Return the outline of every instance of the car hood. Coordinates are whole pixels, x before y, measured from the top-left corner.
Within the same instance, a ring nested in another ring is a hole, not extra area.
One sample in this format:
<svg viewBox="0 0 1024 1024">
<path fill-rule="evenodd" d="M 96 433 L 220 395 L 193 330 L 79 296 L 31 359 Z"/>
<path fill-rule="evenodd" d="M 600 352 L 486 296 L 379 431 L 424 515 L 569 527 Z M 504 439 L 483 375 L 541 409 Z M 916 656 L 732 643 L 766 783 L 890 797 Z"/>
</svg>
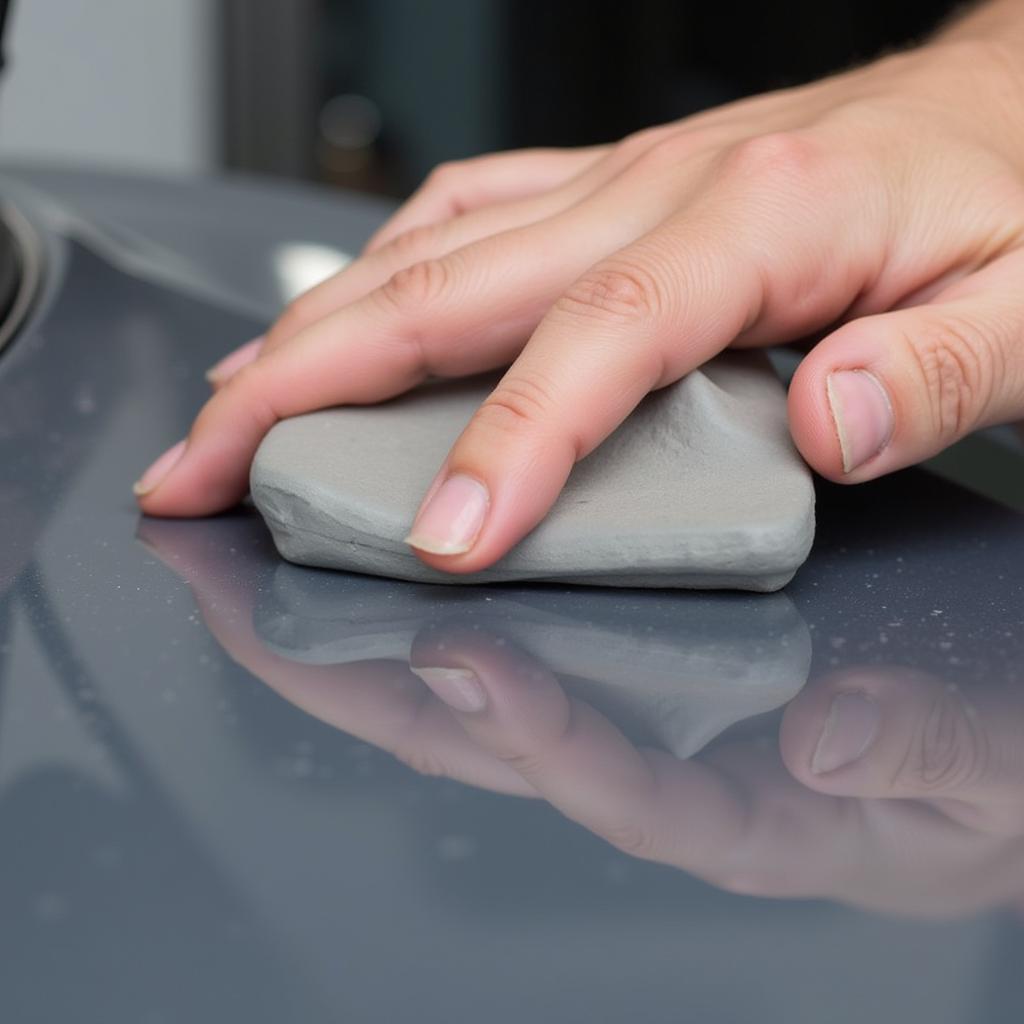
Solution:
<svg viewBox="0 0 1024 1024">
<path fill-rule="evenodd" d="M 196 522 L 142 519 L 130 491 L 139 470 L 185 431 L 208 392 L 204 369 L 264 328 L 285 300 L 346 263 L 389 209 L 368 199 L 252 180 L 172 181 L 22 166 L 3 172 L 0 193 L 27 221 L 42 273 L 25 318 L 0 360 L 0 1015 L 11 1021 L 665 1021 L 972 1021 L 1019 1019 L 1024 997 L 1019 971 L 1024 858 L 1016 832 L 971 824 L 938 800 L 836 798 L 799 784 L 779 749 L 784 710 L 854 674 L 861 690 L 925 695 L 906 714 L 907 748 L 939 791 L 956 765 L 953 730 L 964 727 L 945 701 L 1020 715 L 1024 528 L 1020 511 L 990 498 L 1024 463 L 1010 435 L 975 442 L 963 473 L 913 471 L 858 489 L 819 484 L 819 536 L 809 562 L 781 595 L 685 594 L 544 587 L 430 587 L 299 568 L 281 562 L 251 507 Z M 482 749 L 408 669 L 411 652 L 422 644 L 484 646 L 510 674 L 504 701 L 528 750 Z"/>
</svg>

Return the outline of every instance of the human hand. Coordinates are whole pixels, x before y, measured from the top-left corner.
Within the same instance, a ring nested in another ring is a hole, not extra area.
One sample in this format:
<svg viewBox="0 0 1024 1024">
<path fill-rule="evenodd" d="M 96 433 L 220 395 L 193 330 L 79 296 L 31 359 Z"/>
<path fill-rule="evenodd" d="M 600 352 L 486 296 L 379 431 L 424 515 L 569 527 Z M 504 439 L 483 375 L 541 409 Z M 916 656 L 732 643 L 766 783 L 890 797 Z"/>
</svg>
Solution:
<svg viewBox="0 0 1024 1024">
<path fill-rule="evenodd" d="M 647 392 L 673 382 L 724 348 L 790 341 L 831 327 L 799 367 L 789 394 L 793 439 L 813 468 L 836 481 L 859 482 L 921 460 L 977 427 L 1024 417 L 1024 304 L 1018 287 L 1024 267 L 1024 128 L 1019 113 L 1024 77 L 1003 42 L 968 31 L 813 85 L 748 100 L 630 137 L 607 151 L 507 155 L 447 173 L 461 185 L 431 184 L 384 228 L 361 260 L 294 303 L 259 346 L 220 366 L 220 386 L 196 421 L 189 438 L 150 469 L 139 487 L 142 509 L 157 515 L 198 515 L 226 508 L 245 494 L 250 458 L 276 420 L 332 404 L 379 402 L 431 376 L 458 376 L 512 364 L 450 452 L 412 528 L 411 543 L 429 565 L 454 572 L 474 572 L 492 564 L 544 517 L 573 466 L 617 427 Z"/>
<path fill-rule="evenodd" d="M 786 708 L 778 744 L 764 735 L 727 737 L 685 762 L 661 749 L 635 744 L 608 718 L 568 691 L 546 667 L 499 636 L 454 628 L 422 632 L 412 647 L 411 666 L 451 708 L 467 732 L 500 766 L 520 773 L 524 787 L 625 853 L 677 867 L 729 891 L 772 897 L 829 899 L 861 907 L 925 918 L 955 917 L 1021 901 L 1024 896 L 1024 777 L 1017 754 L 1024 704 L 1015 686 L 995 684 L 966 691 L 923 672 L 884 666 L 853 668 L 819 679 L 800 692 Z M 440 744 L 428 763 L 442 766 L 449 758 Z M 471 711 L 465 695 L 470 684 L 477 689 Z M 486 773 L 476 760 L 474 782 Z"/>
<path fill-rule="evenodd" d="M 255 627 L 257 596 L 272 589 L 276 559 L 259 557 L 269 542 L 257 519 L 241 521 L 230 515 L 207 523 L 197 531 L 193 524 L 144 518 L 138 528 L 138 540 L 157 558 L 188 585 L 204 623 L 225 654 L 290 703 L 310 715 L 388 753 L 420 773 L 438 775 L 497 792 L 523 796 L 537 795 L 512 768 L 501 764 L 470 738 L 445 703 L 436 700 L 423 682 L 410 669 L 407 659 L 381 657 L 336 664 L 318 664 L 295 660 L 271 648 Z"/>
<path fill-rule="evenodd" d="M 254 603 L 269 588 L 273 559 L 257 557 L 266 540 L 257 522 L 226 518 L 196 530 L 171 521 L 143 520 L 139 539 L 189 585 L 205 623 L 227 654 L 287 700 L 322 721 L 392 754 L 418 772 L 510 795 L 545 799 L 566 816 L 628 854 L 678 867 L 728 890 L 777 897 L 818 897 L 915 916 L 948 918 L 1007 903 L 1024 905 L 1024 773 L 1018 753 L 1024 702 L 1011 677 L 962 687 L 924 672 L 893 666 L 851 666 L 812 681 L 786 705 L 777 742 L 761 725 L 737 723 L 693 758 L 681 759 L 645 728 L 648 742 L 637 742 L 638 707 L 624 700 L 633 687 L 623 685 L 619 711 L 603 710 L 592 683 L 575 669 L 568 678 L 506 636 L 471 619 L 441 619 L 416 628 L 406 657 L 378 657 L 335 664 L 296 660 L 272 648 L 257 628 Z M 736 693 L 680 671 L 679 694 L 701 692 L 705 717 L 717 718 L 708 702 L 716 691 L 730 719 Z"/>
</svg>

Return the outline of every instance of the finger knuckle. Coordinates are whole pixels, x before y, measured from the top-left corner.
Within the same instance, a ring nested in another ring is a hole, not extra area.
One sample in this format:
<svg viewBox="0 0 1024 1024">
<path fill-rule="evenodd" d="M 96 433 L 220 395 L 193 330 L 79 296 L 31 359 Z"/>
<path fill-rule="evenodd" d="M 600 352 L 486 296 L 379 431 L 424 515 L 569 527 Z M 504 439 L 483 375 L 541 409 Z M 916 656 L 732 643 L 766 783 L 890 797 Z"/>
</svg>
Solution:
<svg viewBox="0 0 1024 1024">
<path fill-rule="evenodd" d="M 225 407 L 231 407 L 237 410 L 244 410 L 244 416 L 262 432 L 266 432 L 272 426 L 285 417 L 287 410 L 278 408 L 271 399 L 274 390 L 269 387 L 266 373 L 263 367 L 256 362 L 242 367 L 224 382 L 212 401 L 220 403 Z"/>
<path fill-rule="evenodd" d="M 648 322 L 656 318 L 665 305 L 659 280 L 655 273 L 637 261 L 602 266 L 582 276 L 564 293 L 555 306 L 556 313 L 586 320 L 610 321 L 627 324 Z"/>
<path fill-rule="evenodd" d="M 478 411 L 478 420 L 505 433 L 516 433 L 533 428 L 547 417 L 555 404 L 551 387 L 535 377 L 523 375 L 507 377 L 500 385 L 484 402 Z"/>
<path fill-rule="evenodd" d="M 446 161 L 437 165 L 430 171 L 425 184 L 429 187 L 444 189 L 454 187 L 462 178 L 465 172 L 465 163 L 461 161 Z"/>
<path fill-rule="evenodd" d="M 638 859 L 651 860 L 658 860 L 658 848 L 653 831 L 644 825 L 634 821 L 622 821 L 607 826 L 601 830 L 601 834 L 609 844 L 621 852 Z"/>
<path fill-rule="evenodd" d="M 968 432 L 982 415 L 988 401 L 997 368 L 992 365 L 994 354 L 985 343 L 981 335 L 968 325 L 946 319 L 914 335 L 904 334 L 901 340 L 921 385 L 930 417 L 932 433 L 941 441 L 950 441 Z"/>
<path fill-rule="evenodd" d="M 402 315 L 419 316 L 446 296 L 450 282 L 450 273 L 447 263 L 440 259 L 426 259 L 411 264 L 394 273 L 381 288 L 381 297 L 394 311 Z"/>
<path fill-rule="evenodd" d="M 412 264 L 421 260 L 431 252 L 436 251 L 438 242 L 438 232 L 435 226 L 429 225 L 421 225 L 406 230 L 397 235 L 387 246 L 387 255 L 395 260 L 400 265 Z"/>
<path fill-rule="evenodd" d="M 725 176 L 738 181 L 745 188 L 766 187 L 773 189 L 809 189 L 818 181 L 824 164 L 824 154 L 817 141 L 805 132 L 783 131 L 754 136 L 736 144 L 726 155 L 723 170 Z"/>
<path fill-rule="evenodd" d="M 946 693 L 933 699 L 911 740 L 905 757 L 898 767 L 894 780 L 894 788 L 909 788 L 916 792 L 932 793 L 947 792 L 968 787 L 983 777 L 988 768 L 991 752 L 985 733 L 979 726 L 976 718 L 956 693 Z"/>
<path fill-rule="evenodd" d="M 493 751 L 495 757 L 502 763 L 524 778 L 528 779 L 542 776 L 545 770 L 546 760 L 541 751 L 518 748 L 505 748 L 498 746 Z"/>
</svg>

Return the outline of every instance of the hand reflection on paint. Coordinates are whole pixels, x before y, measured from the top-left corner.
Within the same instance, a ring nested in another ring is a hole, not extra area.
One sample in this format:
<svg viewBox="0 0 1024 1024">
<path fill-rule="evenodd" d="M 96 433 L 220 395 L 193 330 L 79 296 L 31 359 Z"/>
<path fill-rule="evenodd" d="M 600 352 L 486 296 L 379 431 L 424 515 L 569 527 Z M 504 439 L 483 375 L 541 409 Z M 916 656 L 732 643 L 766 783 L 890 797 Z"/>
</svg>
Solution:
<svg viewBox="0 0 1024 1024">
<path fill-rule="evenodd" d="M 368 657 L 343 663 L 310 664 L 273 650 L 254 628 L 254 581 L 240 578 L 221 547 L 175 524 L 158 524 L 142 538 L 190 584 L 208 626 L 230 656 L 307 713 L 386 750 L 421 773 L 444 776 L 498 792 L 544 799 L 565 815 L 627 853 L 678 867 L 729 891 L 776 897 L 818 897 L 889 912 L 926 917 L 956 916 L 1024 900 L 1024 694 L 1009 684 L 964 692 L 937 678 L 895 667 L 848 668 L 810 683 L 786 705 L 778 743 L 761 729 L 729 728 L 694 757 L 683 758 L 667 749 L 680 734 L 635 728 L 637 717 L 654 720 L 673 707 L 663 691 L 654 702 L 603 702 L 563 670 L 556 673 L 523 644 L 523 637 L 448 618 L 416 629 L 406 658 Z M 366 653 L 380 652 L 383 633 L 394 623 L 361 623 Z M 688 712 L 709 715 L 708 703 L 684 704 Z M 727 681 L 716 680 L 716 689 L 727 695 Z M 690 685 L 679 675 L 680 694 Z M 733 708 L 726 721 L 741 720 Z"/>
<path fill-rule="evenodd" d="M 1024 894 L 1024 762 L 1019 741 L 1024 727 L 1024 695 L 1012 687 L 995 687 L 968 697 L 955 686 L 910 670 L 875 668 L 840 672 L 807 686 L 785 709 L 779 744 L 728 737 L 686 762 L 661 751 L 634 745 L 608 720 L 580 701 L 568 698 L 552 673 L 497 638 L 449 633 L 418 638 L 412 665 L 444 699 L 449 678 L 475 682 L 484 694 L 481 710 L 456 713 L 469 736 L 565 814 L 627 852 L 681 868 L 731 891 L 779 897 L 822 897 L 880 910 L 924 916 L 955 915 L 1019 900 Z"/>
</svg>

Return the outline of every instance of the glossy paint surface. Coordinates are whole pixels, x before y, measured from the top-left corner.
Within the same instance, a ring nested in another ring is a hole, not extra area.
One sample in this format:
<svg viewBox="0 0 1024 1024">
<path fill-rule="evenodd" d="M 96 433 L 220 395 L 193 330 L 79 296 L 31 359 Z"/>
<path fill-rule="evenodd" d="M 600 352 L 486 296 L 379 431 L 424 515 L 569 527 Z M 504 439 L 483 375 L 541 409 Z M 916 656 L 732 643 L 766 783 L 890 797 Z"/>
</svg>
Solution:
<svg viewBox="0 0 1024 1024">
<path fill-rule="evenodd" d="M 0 357 L 0 1020 L 16 1022 L 658 1021 L 980 1024 L 1024 1020 L 1024 516 L 999 500 L 1003 479 L 1024 473 L 1024 455 L 1010 432 L 966 452 L 971 489 L 918 469 L 853 491 L 819 484 L 818 535 L 812 557 L 782 594 L 765 596 L 532 587 L 440 588 L 301 569 L 281 562 L 251 508 L 194 523 L 139 519 L 130 484 L 152 457 L 182 435 L 206 393 L 205 368 L 260 330 L 284 297 L 358 248 L 384 211 L 363 201 L 242 183 L 175 184 L 22 169 L 7 173 L 3 187 L 45 237 L 49 284 L 28 327 Z M 454 714 L 409 667 L 465 671 L 484 689 L 484 711 Z"/>
</svg>

